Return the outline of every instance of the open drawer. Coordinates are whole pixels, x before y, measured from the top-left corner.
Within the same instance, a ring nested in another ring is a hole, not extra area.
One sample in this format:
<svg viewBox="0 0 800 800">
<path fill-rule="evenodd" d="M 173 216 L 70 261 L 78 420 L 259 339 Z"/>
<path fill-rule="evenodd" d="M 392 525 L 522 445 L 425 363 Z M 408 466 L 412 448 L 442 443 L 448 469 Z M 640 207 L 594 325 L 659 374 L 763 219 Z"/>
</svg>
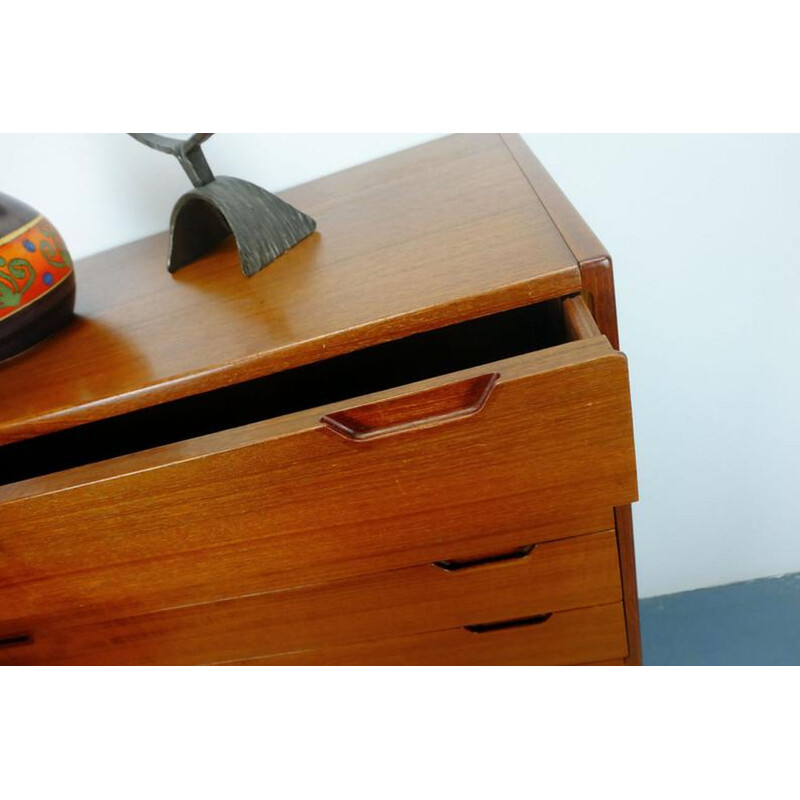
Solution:
<svg viewBox="0 0 800 800">
<path fill-rule="evenodd" d="M 455 557 L 468 541 L 525 529 L 534 540 L 590 532 L 586 520 L 637 498 L 626 360 L 601 336 L 580 297 L 572 297 L 464 323 L 344 356 L 288 372 L 210 395 L 165 405 L 135 419 L 123 417 L 59 434 L 58 447 L 49 451 L 53 437 L 3 447 L 4 456 L 41 474 L 0 487 L 0 635 L 9 635 L 46 617 L 109 618 L 422 563 L 429 559 Z M 410 376 L 426 378 L 361 396 L 362 388 L 405 380 Z M 240 426 L 244 409 L 264 418 Z M 55 472 L 70 455 L 78 466 Z M 94 462 L 93 453 L 126 453 Z M 137 444 L 168 443 L 137 452 Z M 206 434 L 179 439 L 189 429 Z M 319 398 L 340 398 L 319 408 Z M 596 531 L 609 527 L 598 519 Z"/>
</svg>

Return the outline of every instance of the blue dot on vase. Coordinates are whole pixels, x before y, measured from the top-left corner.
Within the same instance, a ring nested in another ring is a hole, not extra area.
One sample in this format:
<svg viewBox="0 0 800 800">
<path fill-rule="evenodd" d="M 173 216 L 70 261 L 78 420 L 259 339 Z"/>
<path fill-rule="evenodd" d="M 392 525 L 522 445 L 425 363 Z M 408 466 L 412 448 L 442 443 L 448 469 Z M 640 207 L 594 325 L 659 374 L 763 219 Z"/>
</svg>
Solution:
<svg viewBox="0 0 800 800">
<path fill-rule="evenodd" d="M 29 252 L 34 252 L 36 248 L 33 242 L 26 238 L 22 243 L 24 248 Z"/>
<path fill-rule="evenodd" d="M 43 275 L 43 281 L 46 286 L 51 286 L 53 283 L 53 274 L 49 272 L 45 272 Z"/>
</svg>

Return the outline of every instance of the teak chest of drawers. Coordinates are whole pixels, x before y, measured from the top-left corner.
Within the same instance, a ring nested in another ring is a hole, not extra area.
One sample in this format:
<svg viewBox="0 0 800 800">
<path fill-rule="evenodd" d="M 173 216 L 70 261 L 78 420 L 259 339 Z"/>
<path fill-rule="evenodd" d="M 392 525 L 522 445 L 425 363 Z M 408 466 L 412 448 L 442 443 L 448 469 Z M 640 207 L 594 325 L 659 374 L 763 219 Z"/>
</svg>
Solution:
<svg viewBox="0 0 800 800">
<path fill-rule="evenodd" d="M 318 220 L 318 232 L 249 281 L 241 276 L 231 242 L 172 277 L 164 270 L 165 234 L 86 259 L 77 265 L 78 317 L 72 326 L 37 348 L 0 365 L 5 397 L 0 416 L 0 664 L 620 664 L 640 661 L 630 504 L 637 496 L 627 365 L 618 347 L 611 261 L 600 243 L 518 136 L 458 134 L 292 189 L 283 196 Z"/>
</svg>

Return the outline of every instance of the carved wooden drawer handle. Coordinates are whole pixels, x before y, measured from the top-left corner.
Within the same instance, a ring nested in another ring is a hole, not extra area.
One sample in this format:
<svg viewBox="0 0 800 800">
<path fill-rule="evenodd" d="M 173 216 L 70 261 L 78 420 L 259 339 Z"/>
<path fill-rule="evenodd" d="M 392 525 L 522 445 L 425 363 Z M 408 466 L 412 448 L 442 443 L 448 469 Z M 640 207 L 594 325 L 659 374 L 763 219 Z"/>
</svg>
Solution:
<svg viewBox="0 0 800 800">
<path fill-rule="evenodd" d="M 347 439 L 360 441 L 402 432 L 425 426 L 441 423 L 476 413 L 484 406 L 499 377 L 499 373 L 490 373 L 417 393 L 331 413 L 322 417 L 320 421 L 329 428 Z"/>
<path fill-rule="evenodd" d="M 465 630 L 479 634 L 520 627 L 524 627 L 542 624 L 552 617 L 552 613 L 546 613 L 537 615 L 509 620 L 471 625 L 464 626 Z"/>
<path fill-rule="evenodd" d="M 450 572 L 462 570 L 489 564 L 515 560 L 520 560 L 526 558 L 535 548 L 535 544 L 524 545 L 509 552 L 493 555 L 460 560 L 444 560 L 433 562 L 433 565 L 443 570 Z"/>
</svg>

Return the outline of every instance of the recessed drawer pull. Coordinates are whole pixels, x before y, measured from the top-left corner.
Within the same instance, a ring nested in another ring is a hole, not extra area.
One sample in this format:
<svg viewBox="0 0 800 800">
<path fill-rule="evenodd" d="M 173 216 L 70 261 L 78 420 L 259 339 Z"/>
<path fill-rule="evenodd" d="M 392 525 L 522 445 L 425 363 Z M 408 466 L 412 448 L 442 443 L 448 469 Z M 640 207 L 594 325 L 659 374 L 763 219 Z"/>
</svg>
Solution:
<svg viewBox="0 0 800 800">
<path fill-rule="evenodd" d="M 532 616 L 496 622 L 463 626 L 466 630 L 475 633 L 483 633 L 520 627 L 532 626 L 544 623 L 552 616 L 552 613 L 546 613 Z"/>
<path fill-rule="evenodd" d="M 459 560 L 444 560 L 433 562 L 433 565 L 441 569 L 449 572 L 461 570 L 493 563 L 522 559 L 528 556 L 535 548 L 536 544 L 529 544 L 505 553 L 469 559 Z"/>
<path fill-rule="evenodd" d="M 33 643 L 33 637 L 28 634 L 13 634 L 15 635 L 4 636 L 0 636 L 0 648 L 8 648 Z"/>
<path fill-rule="evenodd" d="M 476 413 L 483 408 L 499 377 L 499 373 L 494 372 L 409 395 L 402 396 L 328 414 L 319 421 L 338 434 L 350 440 L 360 441 L 441 423 Z"/>
</svg>

